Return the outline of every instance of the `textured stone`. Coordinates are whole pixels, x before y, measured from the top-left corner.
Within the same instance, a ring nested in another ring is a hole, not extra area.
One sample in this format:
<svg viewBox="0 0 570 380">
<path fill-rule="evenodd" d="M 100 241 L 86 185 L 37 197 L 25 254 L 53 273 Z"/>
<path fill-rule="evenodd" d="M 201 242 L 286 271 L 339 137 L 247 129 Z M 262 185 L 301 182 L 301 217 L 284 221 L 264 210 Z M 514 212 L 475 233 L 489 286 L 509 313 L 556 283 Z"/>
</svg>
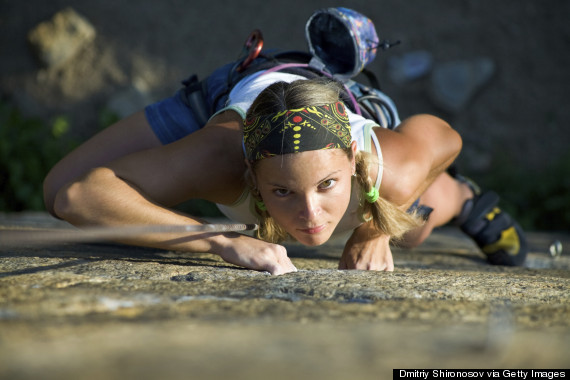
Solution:
<svg viewBox="0 0 570 380">
<path fill-rule="evenodd" d="M 208 254 L 189 254 L 109 244 L 62 244 L 58 246 L 0 248 L 0 378 L 94 379 L 105 378 L 190 378 L 277 379 L 294 378 L 367 379 L 390 378 L 392 368 L 468 367 L 473 368 L 561 368 L 567 366 L 570 346 L 570 258 L 563 254 L 554 260 L 546 253 L 552 239 L 570 244 L 568 235 L 530 234 L 531 250 L 527 267 L 512 268 L 488 266 L 474 245 L 454 229 L 441 229 L 420 248 L 408 251 L 394 247 L 396 270 L 392 273 L 336 270 L 343 241 L 332 242 L 317 248 L 288 244 L 288 252 L 299 272 L 279 276 L 238 268 Z M 66 224 L 39 214 L 0 216 L 0 235 L 10 229 L 66 228 Z"/>
<path fill-rule="evenodd" d="M 71 8 L 67 8 L 54 15 L 52 19 L 43 22 L 38 25 L 28 33 L 28 40 L 36 56 L 43 65 L 49 68 L 53 68 L 61 66 L 75 55 L 95 38 L 96 34 L 95 28 L 82 16 Z"/>
<path fill-rule="evenodd" d="M 144 108 L 144 107 L 152 102 L 151 95 L 150 97 L 148 86 L 143 78 L 135 78 L 132 85 L 112 96 L 107 103 L 107 108 L 122 119 Z"/>
<path fill-rule="evenodd" d="M 495 70 L 495 64 L 490 58 L 480 58 L 472 61 L 453 61 L 439 64 L 435 66 L 431 74 L 429 91 L 430 97 L 435 105 L 449 112 L 459 112 L 465 107 L 472 98 L 491 78 Z"/>
<path fill-rule="evenodd" d="M 412 51 L 399 56 L 393 56 L 388 59 L 388 75 L 393 82 L 400 85 L 419 79 L 429 74 L 433 66 L 433 58 L 430 52 L 423 50 L 416 51 Z"/>
</svg>

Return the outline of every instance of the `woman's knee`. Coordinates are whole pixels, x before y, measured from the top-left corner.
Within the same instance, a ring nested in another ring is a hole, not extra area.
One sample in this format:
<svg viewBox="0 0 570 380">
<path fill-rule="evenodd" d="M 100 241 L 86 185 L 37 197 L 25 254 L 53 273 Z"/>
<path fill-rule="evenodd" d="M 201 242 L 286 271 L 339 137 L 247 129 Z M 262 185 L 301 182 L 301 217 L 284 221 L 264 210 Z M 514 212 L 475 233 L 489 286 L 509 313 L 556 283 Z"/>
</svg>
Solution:
<svg viewBox="0 0 570 380">
<path fill-rule="evenodd" d="M 60 188 L 55 191 L 52 199 L 51 210 L 50 212 L 56 217 L 67 221 L 76 207 L 77 199 L 79 198 L 82 186 L 81 181 L 75 181 L 60 187 Z"/>
<path fill-rule="evenodd" d="M 108 192 L 109 187 L 109 180 L 114 180 L 116 177 L 113 171 L 104 167 L 100 167 L 91 170 L 83 177 L 66 184 L 59 189 L 54 196 L 52 209 L 55 216 L 61 219 L 69 221 L 83 218 L 85 212 L 90 212 L 88 204 L 102 204 L 104 201 L 104 194 Z"/>
<path fill-rule="evenodd" d="M 57 183 L 52 172 L 50 172 L 46 177 L 43 182 L 43 194 L 44 204 L 47 211 L 54 217 L 58 217 L 55 212 L 54 206 L 56 195 L 60 188 Z"/>
<path fill-rule="evenodd" d="M 156 147 L 162 145 L 150 126 L 145 116 L 144 111 L 140 111 L 112 125 L 90 138 L 73 151 L 59 161 L 50 171 L 44 180 L 43 186 L 45 207 L 53 216 L 58 216 L 54 208 L 56 196 L 65 185 L 82 177 L 92 169 L 129 154 Z"/>
<path fill-rule="evenodd" d="M 414 248 L 422 244 L 429 236 L 433 230 L 433 225 L 432 227 L 428 221 L 427 223 L 417 228 L 407 232 L 402 239 L 397 245 L 403 248 Z"/>
</svg>

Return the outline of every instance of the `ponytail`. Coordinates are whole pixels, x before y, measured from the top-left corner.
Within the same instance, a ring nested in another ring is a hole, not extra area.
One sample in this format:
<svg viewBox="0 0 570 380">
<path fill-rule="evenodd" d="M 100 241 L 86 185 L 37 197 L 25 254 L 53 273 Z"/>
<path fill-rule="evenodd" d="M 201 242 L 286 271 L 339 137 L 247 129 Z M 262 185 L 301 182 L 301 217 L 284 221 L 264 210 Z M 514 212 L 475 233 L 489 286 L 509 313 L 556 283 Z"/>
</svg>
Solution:
<svg viewBox="0 0 570 380">
<path fill-rule="evenodd" d="M 361 203 L 362 214 L 367 220 L 372 222 L 379 234 L 389 235 L 392 240 L 399 240 L 407 232 L 422 225 L 423 221 L 414 213 L 408 213 L 404 211 L 391 202 L 379 196 L 375 202 L 371 203 L 365 200 L 364 194 L 369 193 L 374 189 L 374 185 L 369 175 L 369 165 L 376 160 L 370 153 L 359 151 L 356 155 L 356 179 L 362 192 Z M 352 155 L 352 151 L 346 150 L 349 157 Z"/>
</svg>

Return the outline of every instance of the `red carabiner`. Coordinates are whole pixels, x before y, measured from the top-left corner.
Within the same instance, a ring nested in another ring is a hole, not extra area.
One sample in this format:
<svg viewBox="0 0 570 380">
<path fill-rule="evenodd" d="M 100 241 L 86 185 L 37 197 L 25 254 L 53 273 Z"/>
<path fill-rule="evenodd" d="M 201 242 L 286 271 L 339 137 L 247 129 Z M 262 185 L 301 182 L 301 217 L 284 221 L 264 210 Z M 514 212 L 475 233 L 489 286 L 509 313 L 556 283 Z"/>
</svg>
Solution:
<svg viewBox="0 0 570 380">
<path fill-rule="evenodd" d="M 238 67 L 236 70 L 240 73 L 242 71 L 250 65 L 250 63 L 258 57 L 262 49 L 263 45 L 263 39 L 261 31 L 259 29 L 255 29 L 249 36 L 244 45 L 244 51 L 248 52 L 247 56 Z"/>
</svg>

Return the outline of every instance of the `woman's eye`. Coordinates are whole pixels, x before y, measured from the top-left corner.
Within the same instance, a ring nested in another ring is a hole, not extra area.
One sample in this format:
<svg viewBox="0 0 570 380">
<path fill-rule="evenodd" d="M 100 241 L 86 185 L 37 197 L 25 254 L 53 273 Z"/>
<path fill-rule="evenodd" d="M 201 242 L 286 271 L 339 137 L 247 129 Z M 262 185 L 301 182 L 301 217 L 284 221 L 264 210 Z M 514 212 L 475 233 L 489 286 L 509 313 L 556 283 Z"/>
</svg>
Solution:
<svg viewBox="0 0 570 380">
<path fill-rule="evenodd" d="M 337 180 L 331 179 L 330 179 L 323 181 L 319 186 L 320 189 L 327 189 L 331 188 L 335 185 L 336 181 Z"/>
<path fill-rule="evenodd" d="M 287 195 L 291 192 L 289 190 L 285 189 L 276 189 L 272 192 L 278 196 L 282 197 Z"/>
</svg>

